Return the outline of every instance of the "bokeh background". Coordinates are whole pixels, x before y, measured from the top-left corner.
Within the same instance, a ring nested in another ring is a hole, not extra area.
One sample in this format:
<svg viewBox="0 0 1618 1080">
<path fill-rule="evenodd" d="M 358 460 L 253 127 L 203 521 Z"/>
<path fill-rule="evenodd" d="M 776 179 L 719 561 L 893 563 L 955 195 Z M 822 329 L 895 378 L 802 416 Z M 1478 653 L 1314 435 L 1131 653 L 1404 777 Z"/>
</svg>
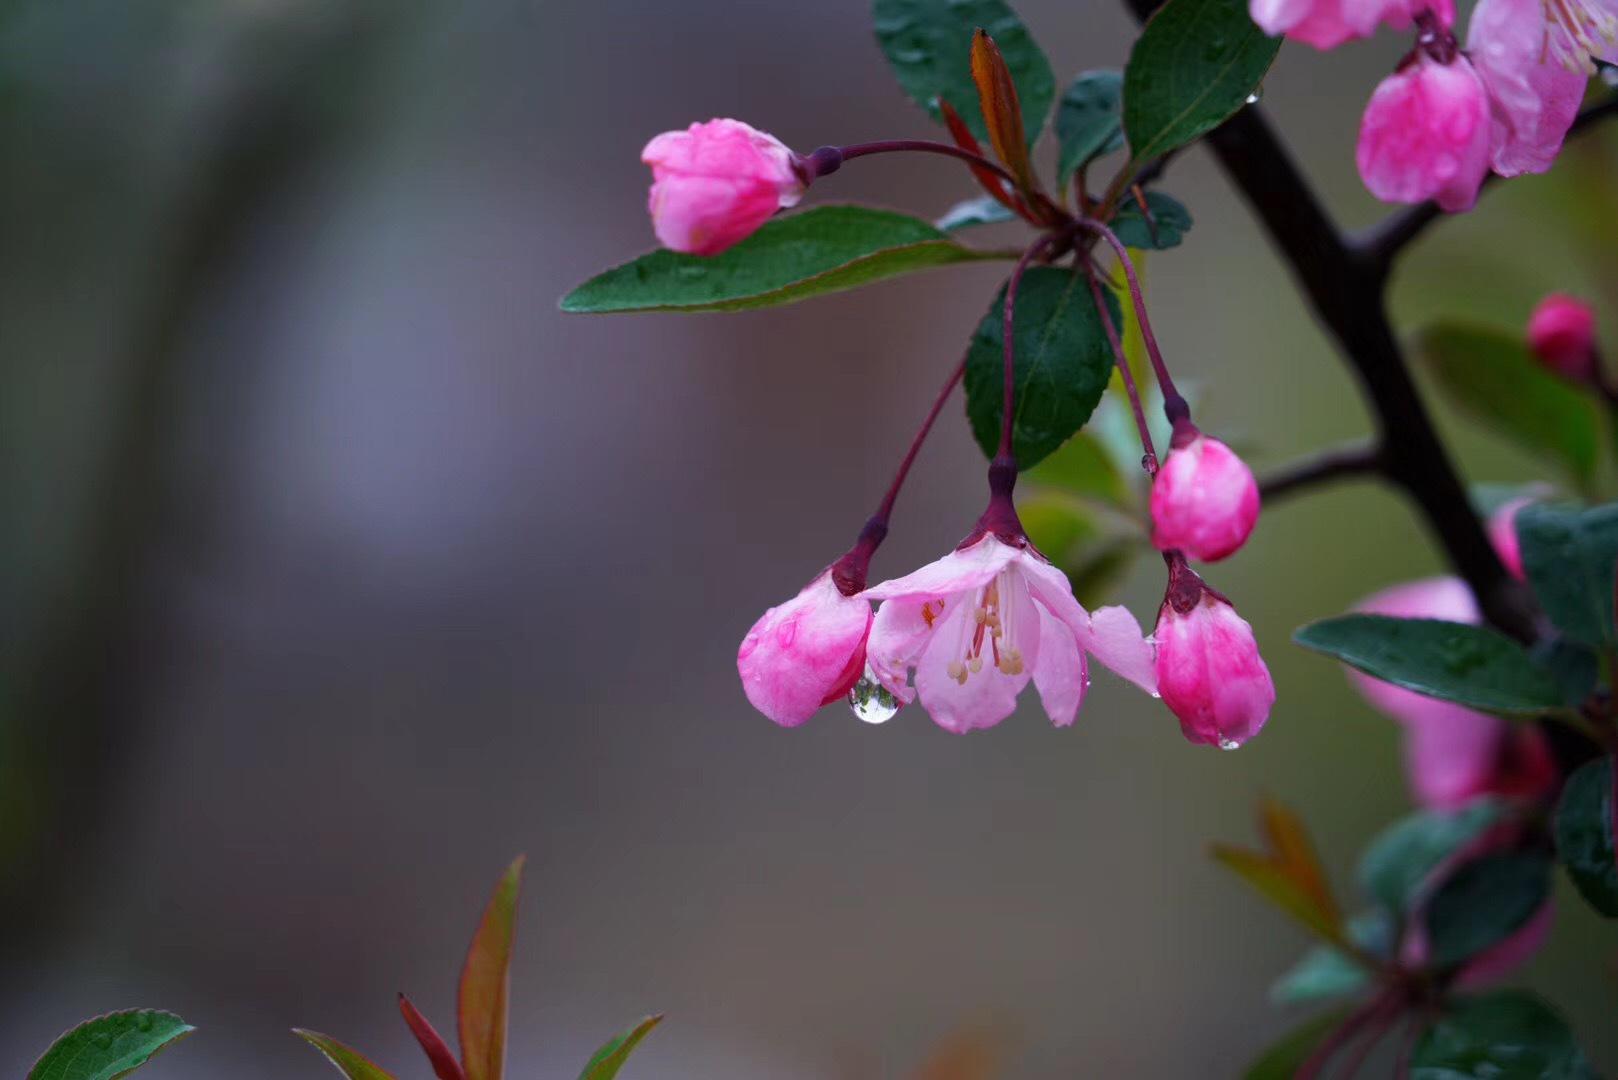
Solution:
<svg viewBox="0 0 1618 1080">
<path fill-rule="evenodd" d="M 1281 694 L 1268 731 L 1234 755 L 1185 745 L 1167 711 L 1103 673 L 1075 729 L 1053 731 L 1032 704 L 992 733 L 951 737 L 914 710 L 877 729 L 834 707 L 790 733 L 750 712 L 733 672 L 735 646 L 752 620 L 847 546 L 1004 270 L 953 268 L 774 311 L 726 316 L 562 317 L 555 299 L 590 273 L 650 246 L 638 149 L 650 134 L 715 114 L 745 117 L 798 147 L 932 132 L 886 71 L 861 0 L 682 1 L 13 0 L 0 7 L 0 856 L 0 1075 L 17 1077 L 63 1027 L 118 1006 L 166 1006 L 203 1030 L 149 1068 L 154 1079 L 318 1077 L 326 1067 L 286 1029 L 309 1025 L 349 1040 L 404 1077 L 427 1075 L 392 1003 L 402 988 L 448 1030 L 462 949 L 495 876 L 515 852 L 531 856 L 513 984 L 512 1076 L 571 1076 L 602 1038 L 646 1011 L 669 1013 L 629 1071 L 667 1079 L 903 1076 L 950 1032 L 985 1025 L 1010 1034 L 1012 1076 L 1229 1076 L 1296 1017 L 1266 1004 L 1266 987 L 1306 941 L 1205 857 L 1210 839 L 1249 840 L 1255 797 L 1275 794 L 1307 817 L 1346 896 L 1358 847 L 1407 806 L 1394 727 L 1354 699 L 1334 667 L 1287 645 L 1291 627 L 1440 564 L 1409 507 L 1388 491 L 1356 485 L 1280 505 L 1215 579 L 1257 626 Z M 1200 148 L 1175 163 L 1168 186 L 1198 219 L 1186 244 L 1150 266 L 1157 327 L 1172 363 L 1202 385 L 1201 418 L 1269 464 L 1368 429 L 1355 389 L 1242 205 Z M 1615 297 L 1614 142 L 1587 140 L 1551 176 L 1512 183 L 1433 232 L 1400 272 L 1394 308 L 1406 329 L 1438 310 L 1516 324 L 1550 287 Z M 1390 35 L 1329 55 L 1285 48 L 1263 101 L 1344 223 L 1366 225 L 1382 211 L 1357 186 L 1351 149 L 1362 102 L 1408 43 Z M 875 572 L 894 575 L 947 549 L 981 509 L 982 465 L 955 404 L 921 458 Z M 1600 1065 L 1618 1070 L 1612 932 L 1568 895 L 1552 942 L 1525 975 L 1569 1014 Z M 1062 76 L 1123 59 L 1134 26 L 1105 0 L 1023 0 L 1019 7 Z M 948 162 L 883 158 L 848 168 L 810 195 L 940 213 L 971 186 Z M 1470 480 L 1531 479 L 1534 467 L 1441 409 Z M 1163 583 L 1148 559 L 1118 594 L 1148 623 Z"/>
</svg>

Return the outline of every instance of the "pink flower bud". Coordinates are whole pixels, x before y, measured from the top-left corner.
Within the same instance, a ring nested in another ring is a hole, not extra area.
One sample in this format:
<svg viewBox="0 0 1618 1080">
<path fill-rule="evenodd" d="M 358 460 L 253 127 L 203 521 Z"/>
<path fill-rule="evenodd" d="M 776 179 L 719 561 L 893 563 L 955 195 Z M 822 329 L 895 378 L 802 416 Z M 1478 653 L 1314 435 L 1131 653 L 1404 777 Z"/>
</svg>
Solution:
<svg viewBox="0 0 1618 1080">
<path fill-rule="evenodd" d="M 1525 571 L 1515 525 L 1516 516 L 1521 509 L 1536 500 L 1529 497 L 1521 497 L 1504 502 L 1491 514 L 1487 523 L 1488 536 L 1500 560 L 1511 575 L 1521 581 L 1526 579 Z"/>
<path fill-rule="evenodd" d="M 1272 678 L 1260 655 L 1251 627 L 1226 600 L 1207 588 L 1182 562 L 1171 568 L 1170 586 L 1156 624 L 1158 690 L 1162 699 L 1180 721 L 1185 738 L 1196 743 L 1234 750 L 1262 729 L 1276 697 Z"/>
<path fill-rule="evenodd" d="M 1198 433 L 1189 441 L 1173 449 L 1153 482 L 1150 503 L 1154 543 L 1160 550 L 1179 550 L 1200 561 L 1217 561 L 1230 555 L 1242 546 L 1254 528 L 1260 509 L 1260 493 L 1252 472 L 1234 451 L 1221 441 Z"/>
<path fill-rule="evenodd" d="M 1250 0 L 1250 16 L 1270 36 L 1285 34 L 1289 40 L 1301 42 L 1322 50 L 1332 49 L 1350 40 L 1370 37 L 1381 24 L 1403 29 L 1409 26 L 1415 14 L 1431 8 L 1438 24 L 1447 29 L 1454 21 L 1454 0 L 1431 3 L 1426 0 Z"/>
<path fill-rule="evenodd" d="M 747 698 L 758 710 L 782 726 L 793 727 L 803 723 L 822 706 L 847 694 L 864 671 L 866 641 L 873 616 L 870 603 L 861 597 L 844 595 L 834 582 L 829 568 L 809 583 L 796 597 L 765 612 L 749 631 L 738 650 L 737 665 Z"/>
<path fill-rule="evenodd" d="M 1445 64 L 1420 51 L 1414 61 L 1384 80 L 1374 92 L 1363 118 L 1355 159 L 1364 183 L 1374 196 L 1388 202 L 1417 203 L 1432 198 L 1447 212 L 1470 210 L 1490 166 L 1491 130 L 1489 100 L 1483 84 L 1468 59 L 1458 54 Z"/>
<path fill-rule="evenodd" d="M 1571 380 L 1589 383 L 1595 376 L 1596 359 L 1595 320 L 1593 310 L 1589 305 L 1575 298 L 1560 294 L 1552 294 L 1543 299 L 1533 312 L 1527 325 L 1527 338 L 1530 350 L 1545 367 Z"/>
<path fill-rule="evenodd" d="M 798 203 L 806 184 L 795 168 L 792 151 L 774 137 L 733 119 L 717 119 L 679 131 L 664 132 L 651 140 L 641 154 L 654 173 L 648 205 L 658 239 L 671 250 L 700 255 L 715 255 L 748 237 L 780 209 Z"/>
</svg>

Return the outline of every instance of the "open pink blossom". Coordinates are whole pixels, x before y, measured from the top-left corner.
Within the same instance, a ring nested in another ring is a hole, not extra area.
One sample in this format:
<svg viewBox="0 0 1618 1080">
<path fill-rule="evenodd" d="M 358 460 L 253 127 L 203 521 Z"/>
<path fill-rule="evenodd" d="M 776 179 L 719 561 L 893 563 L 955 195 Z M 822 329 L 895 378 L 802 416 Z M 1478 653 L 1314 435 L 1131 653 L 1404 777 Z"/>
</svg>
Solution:
<svg viewBox="0 0 1618 1080">
<path fill-rule="evenodd" d="M 1179 720 L 1185 738 L 1194 743 L 1234 750 L 1259 732 L 1267 720 L 1276 696 L 1272 678 L 1260 655 L 1252 629 L 1227 600 L 1205 586 L 1181 561 L 1171 565 L 1169 588 L 1156 625 L 1158 688 L 1163 700 Z"/>
<path fill-rule="evenodd" d="M 830 568 L 808 583 L 795 598 L 767 610 L 749 631 L 738 650 L 737 665 L 747 698 L 758 710 L 782 726 L 793 727 L 803 723 L 823 705 L 846 695 L 863 672 L 866 640 L 873 618 L 869 602 L 857 596 L 846 596 L 838 589 Z"/>
<path fill-rule="evenodd" d="M 1595 378 L 1597 363 L 1596 329 L 1594 312 L 1590 305 L 1573 297 L 1560 294 L 1550 294 L 1537 305 L 1529 319 L 1526 334 L 1530 350 L 1545 367 L 1575 382 L 1590 382 Z"/>
<path fill-rule="evenodd" d="M 1254 528 L 1260 509 L 1260 492 L 1251 469 L 1223 441 L 1199 434 L 1174 447 L 1153 481 L 1150 500 L 1154 544 L 1161 550 L 1180 549 L 1195 560 L 1214 561 L 1230 556 L 1244 544 Z"/>
<path fill-rule="evenodd" d="M 1424 0 L 1250 0 L 1250 16 L 1270 36 L 1284 34 L 1290 40 L 1301 42 L 1322 50 L 1332 49 L 1351 40 L 1369 37 L 1382 25 L 1398 28 L 1408 27 L 1414 15 L 1426 9 L 1432 9 L 1436 19 L 1446 28 L 1453 23 L 1454 0 L 1439 0 L 1435 4 Z"/>
<path fill-rule="evenodd" d="M 1375 90 L 1364 114 L 1355 158 L 1363 181 L 1372 194 L 1386 202 L 1417 203 L 1432 199 L 1448 212 L 1470 210 L 1490 166 L 1490 109 L 1485 87 L 1466 56 L 1457 53 L 1444 63 L 1419 50 L 1415 59 L 1384 80 Z"/>
<path fill-rule="evenodd" d="M 864 598 L 883 601 L 872 627 L 867 652 L 870 669 L 892 694 L 905 703 L 916 697 L 938 725 L 956 734 L 994 726 L 1013 711 L 1019 693 L 1032 680 L 1054 725 L 1072 724 L 1088 686 L 1087 653 L 1149 692 L 1156 688 L 1152 646 L 1129 611 L 1114 606 L 1088 613 L 1073 596 L 1067 577 L 1026 544 L 1007 543 L 990 533 L 907 576 L 882 583 L 864 592 Z M 913 692 L 907 675 L 915 670 Z"/>
<path fill-rule="evenodd" d="M 1407 778 L 1417 802 L 1432 808 L 1451 810 L 1485 793 L 1535 799 L 1554 789 L 1557 771 L 1544 736 L 1538 727 L 1519 725 L 1448 702 L 1415 693 L 1349 669 L 1349 679 L 1371 706 L 1405 725 L 1404 753 Z M 1370 596 L 1357 607 L 1362 612 L 1407 618 L 1429 618 L 1476 625 L 1482 617 L 1469 587 L 1457 577 L 1437 577 L 1405 583 Z"/>
<path fill-rule="evenodd" d="M 1549 170 L 1579 109 L 1587 81 L 1585 72 L 1557 60 L 1554 46 L 1557 39 L 1556 23 L 1547 23 L 1547 10 L 1562 10 L 1564 0 L 1549 5 L 1539 0 L 1479 0 L 1468 23 L 1467 52 L 1489 95 L 1491 119 L 1490 161 L 1495 172 L 1507 177 Z"/>
<path fill-rule="evenodd" d="M 716 119 L 678 131 L 665 132 L 652 139 L 642 152 L 642 160 L 652 168 L 653 176 L 648 205 L 658 239 L 671 250 L 700 255 L 715 255 L 748 237 L 780 209 L 797 204 L 806 186 L 794 163 L 793 152 L 774 137 L 733 119 Z"/>
</svg>

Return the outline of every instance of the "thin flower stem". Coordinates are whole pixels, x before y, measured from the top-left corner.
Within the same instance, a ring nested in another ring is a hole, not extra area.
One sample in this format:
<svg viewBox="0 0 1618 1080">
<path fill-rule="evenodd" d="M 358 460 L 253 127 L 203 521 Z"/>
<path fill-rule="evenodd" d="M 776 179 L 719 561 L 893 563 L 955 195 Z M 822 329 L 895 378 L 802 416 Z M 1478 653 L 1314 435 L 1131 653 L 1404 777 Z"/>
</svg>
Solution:
<svg viewBox="0 0 1618 1080">
<path fill-rule="evenodd" d="M 1315 1080 L 1322 1075 L 1325 1068 L 1336 1055 L 1348 1046 L 1365 1026 L 1375 1020 L 1384 1007 L 1385 997 L 1379 996 L 1364 1004 L 1353 1012 L 1317 1046 L 1315 1050 L 1300 1066 L 1294 1074 L 1293 1080 Z"/>
<path fill-rule="evenodd" d="M 1013 459 L 1013 430 L 1015 395 L 1015 358 L 1014 317 L 1015 299 L 1026 269 L 1054 240 L 1056 234 L 1047 233 L 1042 235 L 1022 253 L 1008 280 L 1003 305 L 1003 380 L 1002 429 L 997 459 Z"/>
<path fill-rule="evenodd" d="M 1169 421 L 1177 427 L 1190 419 L 1189 405 L 1176 388 L 1152 330 L 1142 290 L 1135 269 L 1125 246 L 1105 224 L 1090 218 L 1079 218 L 1075 224 L 1079 228 L 1092 232 L 1106 242 L 1115 252 L 1124 271 L 1144 343 L 1164 397 L 1164 411 Z"/>
<path fill-rule="evenodd" d="M 1085 271 L 1092 295 L 1104 329 L 1115 358 L 1115 362 L 1126 390 L 1143 447 L 1143 467 L 1149 477 L 1155 478 L 1158 468 L 1158 460 L 1144 409 L 1128 360 L 1093 268 L 1087 265 Z"/>
<path fill-rule="evenodd" d="M 899 493 L 918 454 L 948 399 L 964 375 L 966 360 L 963 356 L 939 391 L 925 418 L 915 434 L 873 518 L 887 523 Z"/>
<path fill-rule="evenodd" d="M 1010 184 L 1013 193 L 1018 193 L 1035 204 L 1046 220 L 1059 225 L 1068 221 L 1071 216 L 1043 193 L 1025 190 L 1011 172 L 997 162 L 983 155 L 946 143 L 929 140 L 882 140 L 826 149 L 837 153 L 835 164 L 860 157 L 886 153 L 905 152 L 931 153 L 952 157 L 989 171 Z"/>
</svg>

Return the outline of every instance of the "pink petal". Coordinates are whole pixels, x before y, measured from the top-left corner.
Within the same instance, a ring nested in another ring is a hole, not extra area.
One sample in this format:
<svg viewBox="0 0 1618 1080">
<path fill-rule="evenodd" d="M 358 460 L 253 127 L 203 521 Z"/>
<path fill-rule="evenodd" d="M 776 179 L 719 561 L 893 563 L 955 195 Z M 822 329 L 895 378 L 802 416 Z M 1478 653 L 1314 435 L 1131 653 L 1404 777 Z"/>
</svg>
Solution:
<svg viewBox="0 0 1618 1080">
<path fill-rule="evenodd" d="M 940 618 L 954 606 L 968 603 L 964 595 L 936 600 L 919 596 L 906 596 L 883 602 L 876 613 L 867 646 L 866 659 L 872 671 L 885 688 L 901 702 L 908 704 L 915 696 L 909 684 L 909 669 L 915 666 L 933 631 L 934 623 L 924 612 L 924 607 L 936 618 Z"/>
<path fill-rule="evenodd" d="M 1122 606 L 1106 606 L 1090 614 L 1090 636 L 1080 644 L 1112 671 L 1150 693 L 1157 694 L 1156 647 L 1143 633 L 1133 614 Z"/>
<path fill-rule="evenodd" d="M 1054 725 L 1064 727 L 1072 724 L 1082 703 L 1089 681 L 1085 655 L 1078 645 L 1070 628 L 1042 605 L 1037 605 L 1040 621 L 1038 663 L 1033 669 L 1032 676 L 1046 712 Z"/>
<path fill-rule="evenodd" d="M 915 686 L 920 702 L 939 726 L 957 734 L 994 726 L 1014 712 L 1017 696 L 1030 678 L 1026 666 L 1022 674 L 1009 676 L 998 670 L 987 655 L 980 671 L 969 674 L 963 682 L 950 674 L 951 664 L 962 662 L 975 627 L 971 607 L 962 604 L 940 617 L 916 667 Z"/>
<path fill-rule="evenodd" d="M 737 666 L 748 700 L 761 712 L 780 725 L 791 727 L 805 722 L 846 680 L 857 653 L 863 649 L 872 620 L 870 604 L 861 598 L 844 596 L 833 583 L 827 570 L 810 582 L 795 598 L 766 611 L 746 635 L 738 651 Z"/>
<path fill-rule="evenodd" d="M 1417 203 L 1434 198 L 1443 209 L 1453 212 L 1470 209 L 1490 165 L 1489 101 L 1481 80 L 1463 55 L 1444 65 L 1421 53 L 1415 62 L 1385 79 L 1374 92 L 1363 118 L 1355 160 L 1370 193 L 1387 202 Z"/>
<path fill-rule="evenodd" d="M 1581 103 L 1587 80 L 1582 72 L 1569 71 L 1556 62 L 1547 48 L 1545 12 L 1541 0 L 1479 0 L 1470 20 L 1467 47 L 1477 71 L 1489 93 L 1491 116 L 1491 156 L 1494 170 L 1504 176 L 1544 172 L 1552 165 Z"/>
<path fill-rule="evenodd" d="M 986 536 L 969 547 L 956 550 L 904 577 L 888 580 L 866 590 L 863 596 L 871 600 L 885 600 L 901 596 L 941 597 L 978 588 L 988 583 L 1003 568 L 1022 554 L 1021 549 L 1003 543 L 992 536 Z"/>
</svg>

